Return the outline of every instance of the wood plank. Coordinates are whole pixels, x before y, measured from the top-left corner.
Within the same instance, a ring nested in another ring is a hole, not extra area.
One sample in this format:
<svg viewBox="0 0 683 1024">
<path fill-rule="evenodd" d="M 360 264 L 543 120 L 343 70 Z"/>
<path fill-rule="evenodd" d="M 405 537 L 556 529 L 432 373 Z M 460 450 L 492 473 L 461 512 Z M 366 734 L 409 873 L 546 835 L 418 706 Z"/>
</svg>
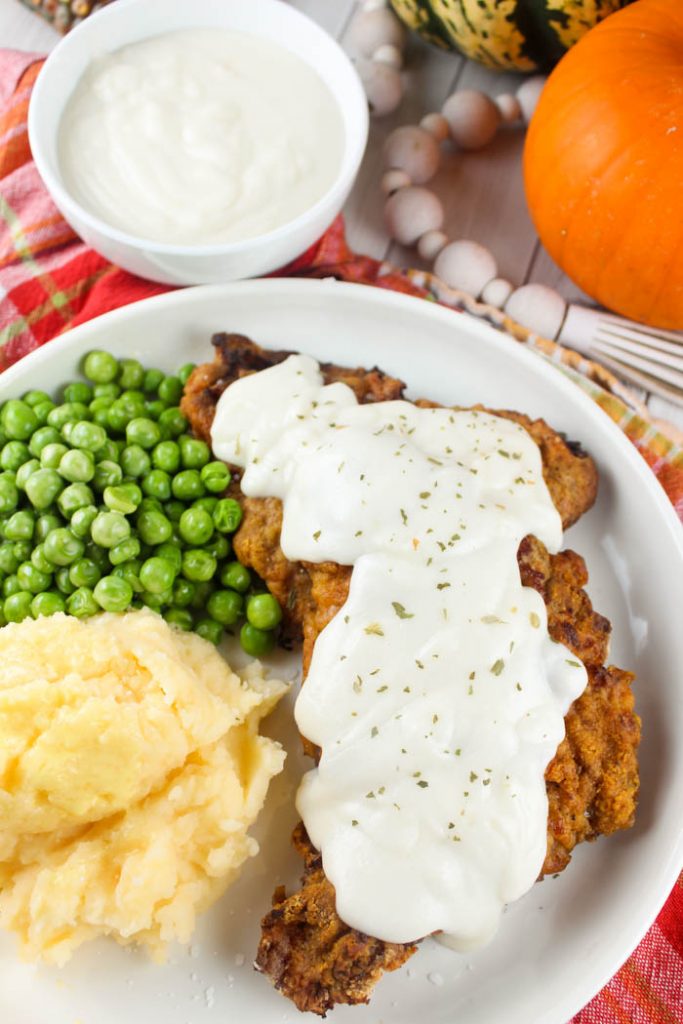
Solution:
<svg viewBox="0 0 683 1024">
<path fill-rule="evenodd" d="M 32 52 L 46 53 L 55 46 L 61 36 L 42 18 L 15 0 L 0 0 L 0 46 Z"/>
<path fill-rule="evenodd" d="M 339 38 L 356 6 L 355 0 L 289 0 L 290 4 L 319 24 L 335 38 Z"/>
</svg>

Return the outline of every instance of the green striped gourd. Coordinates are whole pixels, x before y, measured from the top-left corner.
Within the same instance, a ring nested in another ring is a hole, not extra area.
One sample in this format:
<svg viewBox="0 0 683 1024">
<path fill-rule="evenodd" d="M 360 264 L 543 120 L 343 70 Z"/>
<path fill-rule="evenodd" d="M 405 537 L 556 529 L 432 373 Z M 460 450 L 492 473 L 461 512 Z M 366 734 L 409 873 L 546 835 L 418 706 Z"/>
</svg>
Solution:
<svg viewBox="0 0 683 1024">
<path fill-rule="evenodd" d="M 596 23 L 628 4 L 632 0 L 391 0 L 392 7 L 408 27 L 442 48 L 457 50 L 493 69 L 525 71 L 547 70 Z"/>
</svg>

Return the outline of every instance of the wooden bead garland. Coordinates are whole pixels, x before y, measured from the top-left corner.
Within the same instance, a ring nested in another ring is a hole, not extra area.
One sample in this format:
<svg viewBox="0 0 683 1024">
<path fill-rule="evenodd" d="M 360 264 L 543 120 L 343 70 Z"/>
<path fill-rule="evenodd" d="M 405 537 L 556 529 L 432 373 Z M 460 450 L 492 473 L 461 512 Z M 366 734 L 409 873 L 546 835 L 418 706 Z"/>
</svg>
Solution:
<svg viewBox="0 0 683 1024">
<path fill-rule="evenodd" d="M 529 121 L 546 80 L 541 76 L 535 76 L 522 83 L 515 95 L 503 94 L 494 98 L 473 90 L 456 92 L 446 100 L 440 112 L 427 113 L 417 125 L 404 125 L 390 133 L 384 147 L 385 172 L 380 186 L 386 196 L 385 217 L 390 235 L 402 245 L 416 245 L 421 258 L 434 264 L 434 273 L 447 284 L 500 309 L 539 334 L 552 338 L 559 331 L 566 312 L 566 301 L 553 289 L 537 284 L 525 285 L 517 289 L 508 281 L 499 277 L 495 258 L 487 248 L 472 240 L 450 240 L 442 230 L 444 215 L 443 206 L 435 194 L 424 186 L 434 177 L 441 163 L 441 144 L 449 139 L 463 150 L 479 149 L 490 142 L 501 125 Z"/>
<path fill-rule="evenodd" d="M 365 0 L 351 22 L 350 37 L 352 43 L 362 56 L 355 64 L 366 92 L 371 113 L 375 116 L 384 116 L 394 111 L 400 103 L 403 95 L 403 87 L 400 72 L 403 62 L 403 51 L 408 36 L 402 22 L 387 5 L 387 0 Z"/>
</svg>

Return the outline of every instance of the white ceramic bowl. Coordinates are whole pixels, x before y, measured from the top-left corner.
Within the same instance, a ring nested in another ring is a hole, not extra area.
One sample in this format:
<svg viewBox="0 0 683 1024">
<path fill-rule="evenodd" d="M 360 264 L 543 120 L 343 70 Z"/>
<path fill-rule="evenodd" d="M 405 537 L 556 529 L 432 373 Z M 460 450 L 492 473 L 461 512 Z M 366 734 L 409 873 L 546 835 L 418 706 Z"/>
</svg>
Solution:
<svg viewBox="0 0 683 1024">
<path fill-rule="evenodd" d="M 368 128 L 368 104 L 356 71 L 337 43 L 314 22 L 280 0 L 123 0 L 119 0 L 86 20 L 56 47 L 41 70 L 31 98 L 28 121 L 30 143 L 35 163 L 53 199 L 65 218 L 86 242 L 116 264 L 143 277 L 169 284 L 213 283 L 257 276 L 276 270 L 302 253 L 323 234 L 343 205 L 353 183 L 364 152 Z M 288 223 L 268 233 L 239 242 L 199 246 L 164 244 L 133 236 L 106 223 L 79 204 L 67 190 L 59 168 L 57 144 L 60 119 L 70 95 L 89 63 L 97 56 L 160 33 L 187 28 L 218 28 L 253 33 L 285 47 L 315 70 L 334 95 L 342 117 L 345 137 L 342 161 L 334 184 L 313 206 Z"/>
</svg>

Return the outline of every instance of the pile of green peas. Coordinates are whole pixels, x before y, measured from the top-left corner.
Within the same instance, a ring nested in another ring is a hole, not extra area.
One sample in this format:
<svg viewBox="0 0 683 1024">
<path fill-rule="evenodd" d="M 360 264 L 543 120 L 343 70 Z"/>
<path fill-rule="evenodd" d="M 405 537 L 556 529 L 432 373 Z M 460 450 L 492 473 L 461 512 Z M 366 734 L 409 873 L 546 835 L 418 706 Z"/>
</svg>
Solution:
<svg viewBox="0 0 683 1024">
<path fill-rule="evenodd" d="M 231 537 L 243 519 L 240 503 L 224 494 L 231 478 L 226 464 L 213 460 L 209 445 L 191 435 L 179 405 L 184 385 L 195 366 L 186 363 L 174 376 L 146 368 L 133 358 L 118 359 L 106 351 L 91 351 L 82 366 L 85 380 L 66 384 L 59 402 L 38 389 L 0 405 L 0 625 L 62 612 L 81 618 L 147 606 L 182 630 L 193 630 L 214 644 L 238 627 L 243 650 L 258 658 L 273 647 L 282 611 L 276 599 L 232 556 Z"/>
</svg>

